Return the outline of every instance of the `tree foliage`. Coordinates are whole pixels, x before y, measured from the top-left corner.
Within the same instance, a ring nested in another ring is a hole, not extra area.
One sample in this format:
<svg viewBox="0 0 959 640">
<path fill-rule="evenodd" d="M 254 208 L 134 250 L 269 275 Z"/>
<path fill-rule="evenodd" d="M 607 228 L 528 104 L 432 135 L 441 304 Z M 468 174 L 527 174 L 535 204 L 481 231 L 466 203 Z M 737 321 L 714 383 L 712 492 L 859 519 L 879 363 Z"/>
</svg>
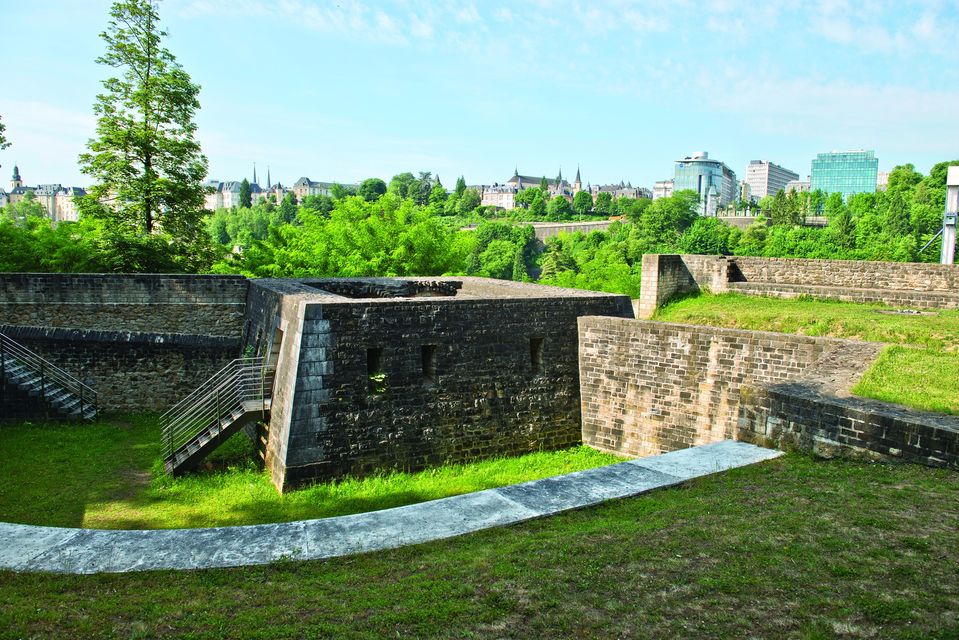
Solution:
<svg viewBox="0 0 959 640">
<path fill-rule="evenodd" d="M 97 117 L 96 136 L 87 143 L 89 151 L 80 155 L 81 170 L 96 181 L 80 204 L 81 213 L 107 220 L 123 254 L 141 249 L 148 253 L 168 251 L 179 268 L 195 270 L 208 263 L 211 257 L 201 221 L 205 190 L 202 183 L 208 165 L 194 136 L 196 129 L 193 119 L 199 107 L 198 88 L 162 43 L 167 33 L 160 28 L 158 12 L 148 0 L 125 0 L 112 4 L 108 29 L 101 34 L 107 49 L 96 61 L 118 74 L 102 82 L 104 91 L 97 96 L 93 111 Z M 129 265 L 117 265 L 131 271 L 144 261 L 132 259 Z M 158 231 L 163 237 L 149 238 Z"/>
</svg>

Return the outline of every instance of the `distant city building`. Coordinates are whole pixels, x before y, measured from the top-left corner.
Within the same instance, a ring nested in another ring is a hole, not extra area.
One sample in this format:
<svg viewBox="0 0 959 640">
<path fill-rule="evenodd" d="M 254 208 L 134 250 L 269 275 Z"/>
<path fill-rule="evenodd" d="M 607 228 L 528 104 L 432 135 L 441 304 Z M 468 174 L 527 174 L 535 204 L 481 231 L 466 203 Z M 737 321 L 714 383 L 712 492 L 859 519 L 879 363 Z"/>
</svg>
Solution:
<svg viewBox="0 0 959 640">
<path fill-rule="evenodd" d="M 861 150 L 857 151 L 820 153 L 812 162 L 810 190 L 821 190 L 826 193 L 841 193 L 845 197 L 858 193 L 868 193 L 876 191 L 878 180 L 878 161 L 873 150 Z"/>
<path fill-rule="evenodd" d="M 306 196 L 323 195 L 330 196 L 333 185 L 338 183 L 331 182 L 315 182 L 306 177 L 302 177 L 294 183 L 291 189 L 299 203 Z M 348 188 L 357 188 L 359 185 L 339 183 L 342 186 Z"/>
<path fill-rule="evenodd" d="M 213 192 L 206 195 L 204 205 L 207 210 L 214 210 L 222 208 L 227 209 L 241 207 L 240 196 L 242 181 L 231 181 L 221 182 L 212 180 L 207 182 L 208 186 L 213 188 Z M 250 183 L 251 200 L 251 204 L 254 204 L 265 197 L 264 190 L 255 182 Z"/>
<path fill-rule="evenodd" d="M 744 180 L 740 180 L 738 185 L 739 189 L 739 195 L 738 199 L 743 202 L 749 203 L 750 202 L 755 202 L 752 196 L 751 188 L 750 183 Z"/>
<path fill-rule="evenodd" d="M 738 194 L 738 183 L 735 172 L 722 162 L 708 157 L 708 153 L 704 151 L 695 153 L 675 162 L 674 192 L 682 190 L 692 190 L 698 193 L 700 200 L 700 211 L 702 215 L 715 216 L 718 209 L 725 208 L 727 204 L 735 202 Z"/>
<path fill-rule="evenodd" d="M 808 179 L 804 181 L 796 180 L 788 182 L 785 187 L 785 191 L 787 194 L 793 191 L 801 193 L 805 193 L 810 192 L 810 182 Z"/>
<path fill-rule="evenodd" d="M 672 196 L 674 187 L 674 180 L 662 180 L 654 183 L 654 187 L 652 191 L 652 199 L 654 200 Z"/>
<path fill-rule="evenodd" d="M 758 160 L 752 160 L 747 167 L 745 180 L 749 185 L 751 197 L 756 201 L 769 195 L 774 195 L 785 188 L 788 183 L 799 179 L 799 174 L 768 161 Z"/>
<path fill-rule="evenodd" d="M 515 208 L 515 197 L 519 190 L 516 186 L 508 184 L 497 184 L 489 186 L 481 186 L 476 189 L 481 193 L 481 205 L 498 207 L 507 210 Z"/>
<path fill-rule="evenodd" d="M 613 199 L 624 197 L 636 199 L 644 198 L 647 199 L 652 199 L 652 193 L 649 189 L 641 187 L 633 187 L 630 182 L 624 182 L 622 181 L 618 184 L 596 185 L 587 185 L 586 191 L 590 193 L 595 201 L 597 196 L 601 193 L 610 193 Z"/>
<path fill-rule="evenodd" d="M 888 187 L 888 181 L 890 172 L 877 172 L 877 183 L 876 187 L 877 191 L 886 191 Z"/>
<path fill-rule="evenodd" d="M 43 184 L 33 187 L 24 185 L 17 166 L 14 166 L 11 184 L 11 191 L 0 197 L 0 206 L 19 203 L 30 192 L 34 193 L 35 201 L 42 205 L 50 219 L 56 222 L 67 221 L 76 221 L 78 217 L 78 211 L 74 199 L 79 196 L 86 195 L 86 191 L 79 187 L 64 187 L 58 183 Z"/>
<path fill-rule="evenodd" d="M 545 179 L 549 198 L 560 196 L 571 202 L 577 193 L 585 191 L 591 195 L 594 201 L 600 193 L 607 192 L 615 199 L 623 197 L 638 198 L 650 198 L 652 194 L 648 189 L 632 186 L 630 182 L 622 181 L 618 184 L 596 185 L 583 186 L 579 167 L 572 183 L 563 178 L 561 168 L 556 178 L 546 178 L 520 174 L 516 168 L 512 177 L 503 184 L 484 185 L 476 187 L 482 196 L 481 205 L 486 206 L 495 206 L 508 210 L 516 207 L 515 197 L 522 191 L 531 188 L 539 188 Z"/>
</svg>

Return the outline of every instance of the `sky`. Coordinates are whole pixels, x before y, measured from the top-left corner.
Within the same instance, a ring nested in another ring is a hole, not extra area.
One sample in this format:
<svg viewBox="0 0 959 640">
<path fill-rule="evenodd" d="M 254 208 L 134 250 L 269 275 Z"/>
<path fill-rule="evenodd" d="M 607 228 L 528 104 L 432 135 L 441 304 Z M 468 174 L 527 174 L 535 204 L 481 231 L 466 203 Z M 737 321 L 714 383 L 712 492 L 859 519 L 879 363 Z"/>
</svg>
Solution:
<svg viewBox="0 0 959 640">
<path fill-rule="evenodd" d="M 909 162 L 925 173 L 935 162 L 959 158 L 959 73 L 954 44 L 959 33 L 959 0 L 825 0 L 812 2 L 739 0 L 460 2 L 405 0 L 370 2 L 302 0 L 165 0 L 158 5 L 168 48 L 201 89 L 197 136 L 209 161 L 209 177 L 221 180 L 252 178 L 254 162 L 262 184 L 269 165 L 272 179 L 290 185 L 299 178 L 347 183 L 409 171 L 431 171 L 450 188 L 459 174 L 470 184 L 505 182 L 517 167 L 522 174 L 572 177 L 579 165 L 584 183 L 628 182 L 641 187 L 672 176 L 674 161 L 699 150 L 727 163 L 742 180 L 749 160 L 767 159 L 806 176 L 816 152 L 874 148 L 881 172 Z M 96 127 L 91 104 L 111 70 L 97 63 L 110 4 L 107 0 L 0 0 L 0 66 L 3 70 L 0 113 L 11 148 L 0 152 L 0 186 L 5 188 L 15 162 L 27 184 L 88 185 L 76 162 Z"/>
</svg>

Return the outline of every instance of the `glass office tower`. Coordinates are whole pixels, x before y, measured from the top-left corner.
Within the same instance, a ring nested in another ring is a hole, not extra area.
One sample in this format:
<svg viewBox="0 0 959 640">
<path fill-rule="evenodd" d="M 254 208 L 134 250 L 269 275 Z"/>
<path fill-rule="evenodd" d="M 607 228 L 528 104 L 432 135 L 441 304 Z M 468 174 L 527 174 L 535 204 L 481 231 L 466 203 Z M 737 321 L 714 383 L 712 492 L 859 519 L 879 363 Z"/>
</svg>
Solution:
<svg viewBox="0 0 959 640">
<path fill-rule="evenodd" d="M 693 190 L 700 196 L 700 215 L 715 216 L 719 209 L 736 200 L 738 191 L 736 174 L 721 161 L 710 159 L 707 152 L 698 152 L 675 162 L 673 193 L 683 190 Z"/>
<path fill-rule="evenodd" d="M 853 194 L 876 191 L 878 170 L 878 161 L 873 151 L 859 151 L 821 153 L 812 161 L 810 189 L 814 191 L 819 189 L 827 193 L 840 192 L 846 198 Z"/>
</svg>

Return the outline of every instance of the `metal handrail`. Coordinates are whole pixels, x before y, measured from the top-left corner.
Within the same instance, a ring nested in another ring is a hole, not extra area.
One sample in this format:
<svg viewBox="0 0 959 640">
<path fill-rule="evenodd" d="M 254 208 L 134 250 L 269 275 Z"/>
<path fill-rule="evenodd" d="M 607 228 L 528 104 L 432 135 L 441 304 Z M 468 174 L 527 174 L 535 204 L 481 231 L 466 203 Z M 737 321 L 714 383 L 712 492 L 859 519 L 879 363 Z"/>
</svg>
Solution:
<svg viewBox="0 0 959 640">
<path fill-rule="evenodd" d="M 265 413 L 272 391 L 274 370 L 267 366 L 264 357 L 252 357 L 233 360 L 160 417 L 163 449 L 168 460 L 178 451 L 203 433 L 217 427 L 234 412 L 245 409 L 246 402 L 261 402 L 261 410 Z"/>
<path fill-rule="evenodd" d="M 9 357 L 11 363 L 19 364 L 30 372 L 40 377 L 40 392 L 41 398 L 45 403 L 47 399 L 47 383 L 52 383 L 64 391 L 77 397 L 80 403 L 80 415 L 82 419 L 87 407 L 92 407 L 94 411 L 94 417 L 98 416 L 98 395 L 96 391 L 63 369 L 55 365 L 36 353 L 4 334 L 0 332 L 0 370 L 6 377 Z"/>
</svg>

